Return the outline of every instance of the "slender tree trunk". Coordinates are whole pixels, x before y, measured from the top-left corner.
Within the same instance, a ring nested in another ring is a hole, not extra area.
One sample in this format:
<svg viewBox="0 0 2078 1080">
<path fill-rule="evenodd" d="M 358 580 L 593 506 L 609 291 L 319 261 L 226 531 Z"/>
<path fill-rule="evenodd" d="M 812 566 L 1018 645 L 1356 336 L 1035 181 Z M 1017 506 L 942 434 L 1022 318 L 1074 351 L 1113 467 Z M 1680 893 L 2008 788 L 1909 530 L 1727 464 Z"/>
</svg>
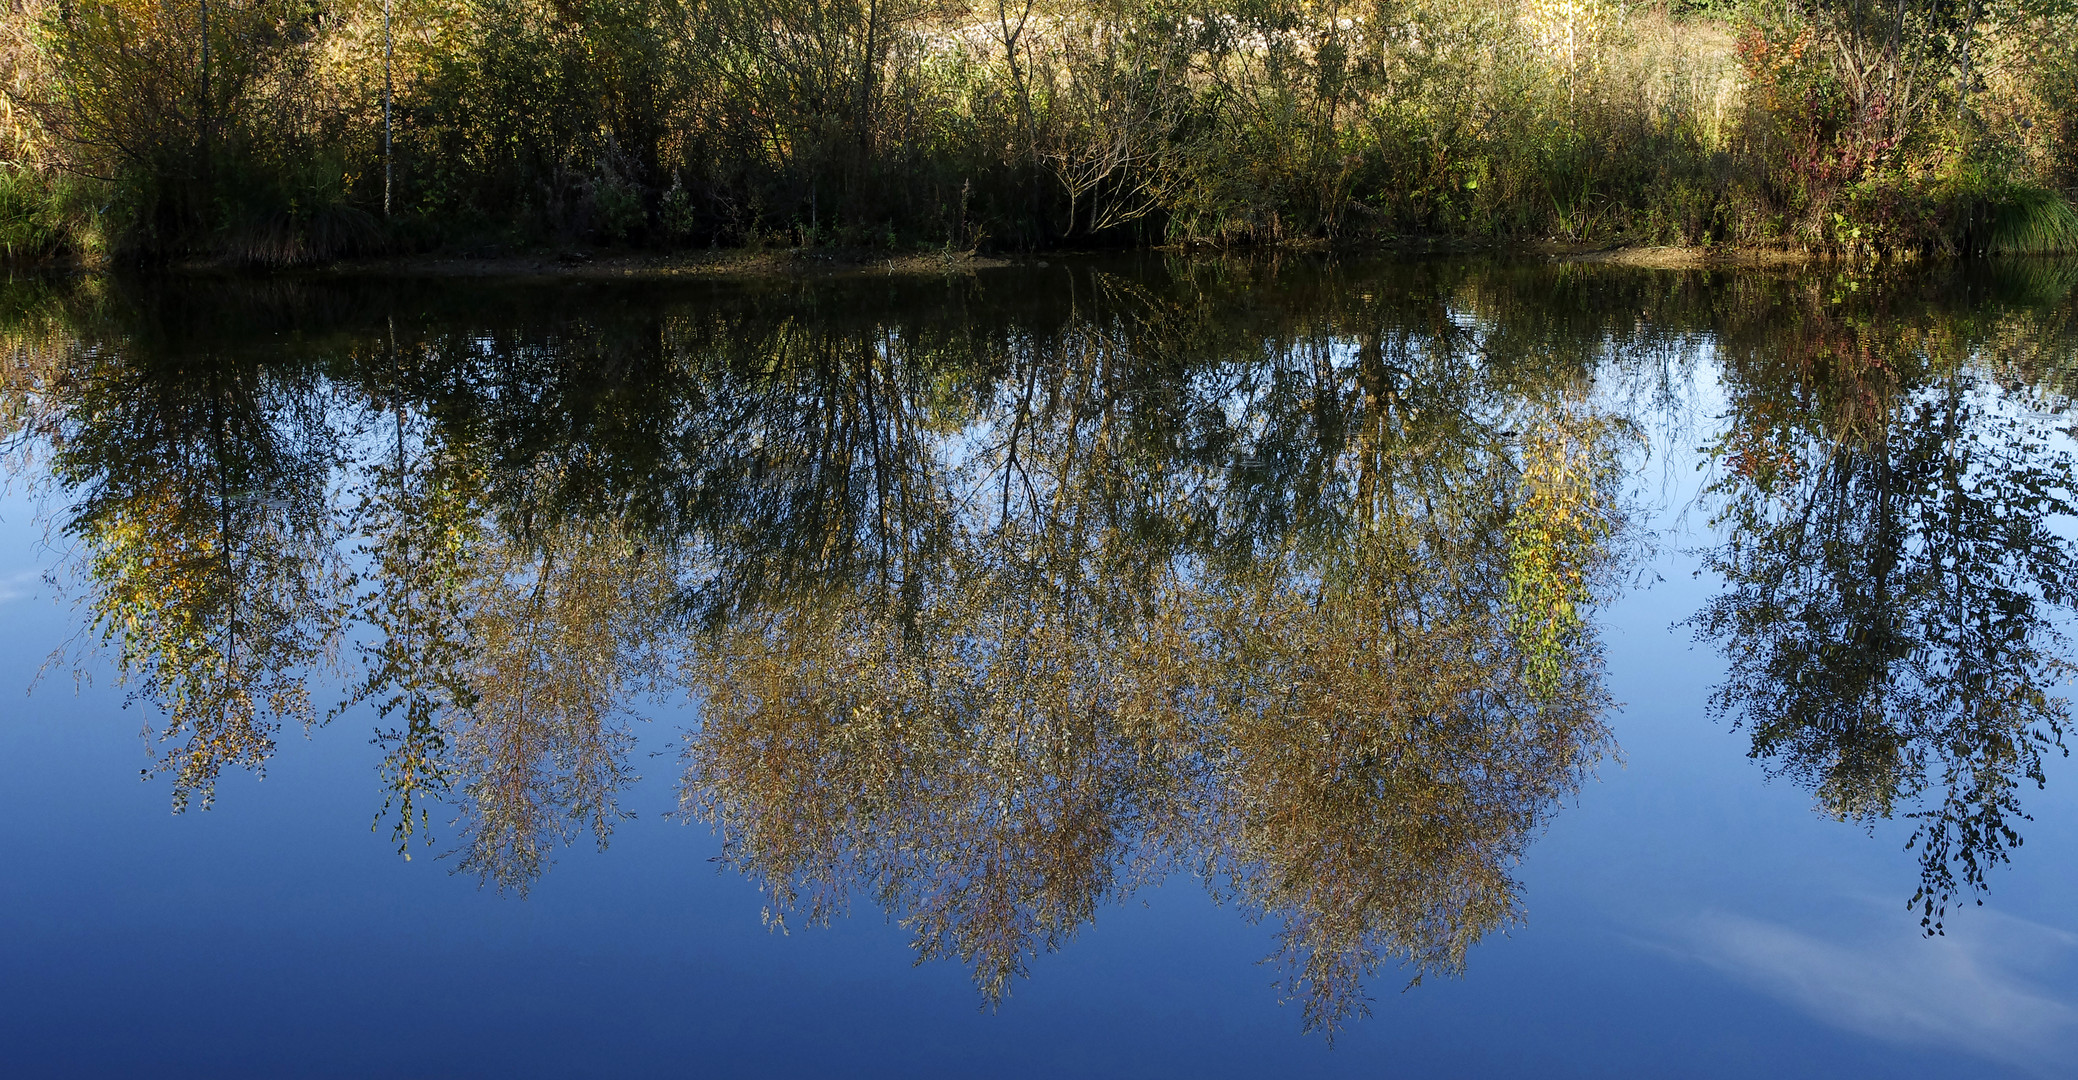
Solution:
<svg viewBox="0 0 2078 1080">
<path fill-rule="evenodd" d="M 1008 5 L 1006 0 L 997 0 L 999 38 L 1004 45 L 1006 62 L 1013 90 L 1018 99 L 1019 117 L 1030 167 L 1035 174 L 1040 167 L 1027 73 L 1018 61 L 1018 48 L 1031 14 L 1033 5 L 1032 0 L 1025 0 L 1021 14 L 1013 28 L 1008 17 Z"/>
<path fill-rule="evenodd" d="M 393 164 L 393 138 L 392 115 L 393 87 L 392 75 L 393 55 L 393 42 L 391 26 L 392 0 L 384 0 L 384 45 L 383 140 L 384 177 L 383 190 L 383 213 L 385 218 L 390 217 L 392 206 Z"/>
<path fill-rule="evenodd" d="M 1972 45 L 1974 38 L 1974 27 L 1978 17 L 1979 7 L 1978 0 L 1972 0 L 1966 10 L 1960 54 L 1960 83 L 1958 95 L 1957 120 L 1962 121 L 1967 114 L 1973 79 L 1972 60 Z"/>
<path fill-rule="evenodd" d="M 212 194 L 212 145 L 213 111 L 211 99 L 211 77 L 210 19 L 209 0 L 200 0 L 200 98 L 197 116 L 199 126 L 201 209 L 205 216 Z"/>
<path fill-rule="evenodd" d="M 860 152 L 862 171 L 872 150 L 873 132 L 873 99 L 879 42 L 879 0 L 868 0 L 866 11 L 866 22 L 861 61 L 857 115 L 857 139 Z"/>
</svg>

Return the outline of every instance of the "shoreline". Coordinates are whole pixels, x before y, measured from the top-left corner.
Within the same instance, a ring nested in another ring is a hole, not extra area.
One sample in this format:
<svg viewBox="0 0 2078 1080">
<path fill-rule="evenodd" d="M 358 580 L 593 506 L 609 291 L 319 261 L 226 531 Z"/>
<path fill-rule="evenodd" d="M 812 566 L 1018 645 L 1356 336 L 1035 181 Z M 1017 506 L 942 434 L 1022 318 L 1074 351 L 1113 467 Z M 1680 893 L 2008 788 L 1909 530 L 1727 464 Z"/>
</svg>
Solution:
<svg viewBox="0 0 2078 1080">
<path fill-rule="evenodd" d="M 1162 255 L 1267 259 L 1283 256 L 1368 258 L 1499 256 L 1554 263 L 1676 270 L 1790 267 L 1835 260 L 1819 254 L 1777 249 L 1469 241 L 1443 239 L 1339 248 L 1321 243 L 1225 249 L 1194 245 L 986 254 L 970 252 L 892 252 L 838 248 L 732 248 L 666 253 L 606 249 L 546 248 L 523 253 L 437 253 L 352 260 L 273 273 L 320 277 L 547 278 L 590 280 L 752 280 L 951 275 L 1101 257 Z"/>
<path fill-rule="evenodd" d="M 951 276 L 1093 258 L 1156 255 L 1209 258 L 1272 259 L 1276 258 L 1515 257 L 1527 262 L 1671 270 L 1778 269 L 1822 263 L 1891 261 L 1770 248 L 1579 244 L 1544 241 L 1480 241 L 1440 238 L 1343 247 L 1317 242 L 1225 249 L 1200 245 L 1168 245 L 1146 248 L 1044 251 L 990 254 L 950 251 L 894 253 L 869 249 L 827 248 L 726 248 L 671 252 L 555 246 L 509 251 L 496 244 L 470 250 L 355 258 L 314 265 L 267 268 L 208 261 L 173 263 L 153 270 L 185 275 L 316 280 L 361 278 L 544 279 L 599 281 L 735 280 L 817 280 L 879 276 Z M 73 259 L 12 264 L 15 273 L 100 274 L 132 269 Z"/>
</svg>

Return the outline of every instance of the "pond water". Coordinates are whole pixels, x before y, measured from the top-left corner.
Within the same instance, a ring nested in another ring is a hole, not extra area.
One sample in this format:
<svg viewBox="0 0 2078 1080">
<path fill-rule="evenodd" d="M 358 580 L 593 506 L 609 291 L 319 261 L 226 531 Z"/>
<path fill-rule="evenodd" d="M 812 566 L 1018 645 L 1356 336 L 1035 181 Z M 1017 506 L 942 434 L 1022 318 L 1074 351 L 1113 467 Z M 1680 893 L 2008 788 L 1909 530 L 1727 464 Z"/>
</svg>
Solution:
<svg viewBox="0 0 2078 1080">
<path fill-rule="evenodd" d="M 2071 394 L 2078 381 L 2078 265 L 1678 272 L 1476 261 L 1193 261 L 1153 257 L 1040 263 L 961 276 L 751 282 L 23 280 L 0 289 L 9 488 L 0 506 L 0 681 L 14 697 L 0 733 L 0 1069 L 11 1075 L 609 1076 L 683 1074 L 1823 1076 L 2066 1075 L 2078 1046 L 2078 820 L 2063 743 L 2078 585 Z"/>
</svg>

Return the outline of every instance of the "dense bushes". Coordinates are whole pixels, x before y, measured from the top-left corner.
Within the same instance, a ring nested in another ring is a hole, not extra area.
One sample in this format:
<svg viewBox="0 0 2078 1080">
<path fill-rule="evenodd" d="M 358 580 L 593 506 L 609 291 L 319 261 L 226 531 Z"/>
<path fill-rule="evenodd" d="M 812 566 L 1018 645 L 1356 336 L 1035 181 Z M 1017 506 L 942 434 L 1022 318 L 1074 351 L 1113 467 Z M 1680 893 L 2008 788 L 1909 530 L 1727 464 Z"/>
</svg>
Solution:
<svg viewBox="0 0 2078 1080">
<path fill-rule="evenodd" d="M 2037 3 L 1835 0 L 1800 16 L 1751 19 L 1737 45 L 1746 80 L 1745 151 L 1760 187 L 1757 200 L 1766 239 L 1783 238 L 1847 249 L 1969 251 L 2071 250 L 2070 207 L 2053 189 L 2078 181 L 2068 166 L 2073 150 L 2067 73 L 2078 50 L 2071 14 Z"/>
<path fill-rule="evenodd" d="M 35 255 L 63 248 L 133 259 L 204 256 L 278 265 L 388 247 L 570 240 L 666 247 L 779 243 L 1020 248 L 1145 242 L 1353 242 L 1414 235 L 1806 246 L 1845 251 L 1937 252 L 2068 249 L 2077 222 L 2059 191 L 2078 182 L 2078 20 L 2054 0 L 1846 0 L 1669 11 L 1600 0 L 1532 0 L 1507 6 L 1446 0 L 393 0 L 393 10 L 373 0 L 28 0 L 6 17 L 7 177 L 0 205 L 8 251 Z M 384 85 L 394 86 L 393 150 L 385 163 Z"/>
</svg>

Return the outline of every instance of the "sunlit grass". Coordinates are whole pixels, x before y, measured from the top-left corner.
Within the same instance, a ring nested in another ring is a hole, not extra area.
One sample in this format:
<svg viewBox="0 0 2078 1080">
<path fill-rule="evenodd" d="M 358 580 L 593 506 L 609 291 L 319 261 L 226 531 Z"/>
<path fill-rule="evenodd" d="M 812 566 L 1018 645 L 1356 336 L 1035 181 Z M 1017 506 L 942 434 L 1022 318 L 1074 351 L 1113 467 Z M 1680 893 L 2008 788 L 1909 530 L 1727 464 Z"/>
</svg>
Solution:
<svg viewBox="0 0 2078 1080">
<path fill-rule="evenodd" d="M 1992 254 L 2078 254 L 2078 214 L 2067 200 L 2056 193 L 2038 188 L 2022 187 L 2015 190 L 2013 197 L 1996 211 L 1990 249 Z"/>
</svg>

